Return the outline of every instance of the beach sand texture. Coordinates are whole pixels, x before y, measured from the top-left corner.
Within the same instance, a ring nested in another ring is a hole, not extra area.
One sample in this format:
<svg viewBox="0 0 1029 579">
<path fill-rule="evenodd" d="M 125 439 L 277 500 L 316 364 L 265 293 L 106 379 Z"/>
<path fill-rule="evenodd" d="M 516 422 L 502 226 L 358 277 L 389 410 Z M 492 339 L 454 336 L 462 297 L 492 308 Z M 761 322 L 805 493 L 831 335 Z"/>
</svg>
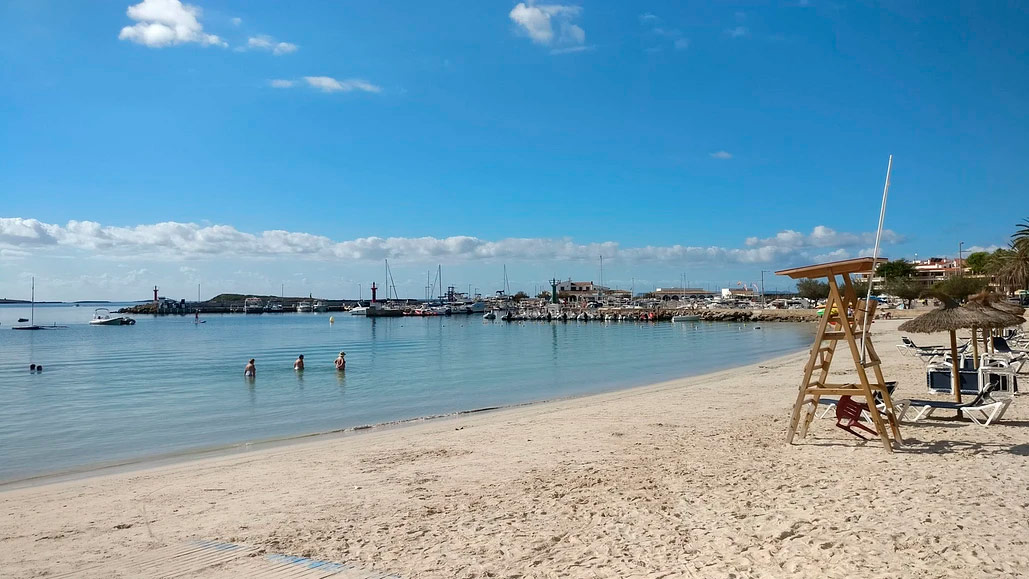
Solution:
<svg viewBox="0 0 1029 579">
<path fill-rule="evenodd" d="M 807 439 L 785 445 L 787 424 L 807 353 L 750 366 L 621 392 L 415 424 L 216 458 L 0 493 L 0 577 L 40 577 L 80 570 L 83 577 L 139 577 L 118 565 L 121 558 L 201 538 L 259 546 L 268 552 L 312 557 L 409 577 L 1029 577 L 1029 399 L 1018 397 L 1001 423 L 986 428 L 947 420 L 901 425 L 907 448 L 890 455 L 875 441 L 863 442 L 817 418 Z M 874 337 L 888 379 L 900 381 L 897 397 L 926 397 L 923 364 L 896 351 L 898 321 L 878 321 Z M 187 576 L 206 577 L 246 576 L 232 563 Z M 916 336 L 918 342 L 943 344 L 947 336 Z"/>
</svg>

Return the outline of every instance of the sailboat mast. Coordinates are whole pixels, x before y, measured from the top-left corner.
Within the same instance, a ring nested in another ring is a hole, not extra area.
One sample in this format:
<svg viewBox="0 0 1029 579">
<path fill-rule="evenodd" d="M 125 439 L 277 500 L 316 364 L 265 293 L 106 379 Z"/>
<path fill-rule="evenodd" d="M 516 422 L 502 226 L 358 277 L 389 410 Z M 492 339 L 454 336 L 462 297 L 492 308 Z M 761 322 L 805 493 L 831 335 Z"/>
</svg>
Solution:
<svg viewBox="0 0 1029 579">
<path fill-rule="evenodd" d="M 31 279 L 30 302 L 30 325 L 34 327 L 34 275 Z"/>
</svg>

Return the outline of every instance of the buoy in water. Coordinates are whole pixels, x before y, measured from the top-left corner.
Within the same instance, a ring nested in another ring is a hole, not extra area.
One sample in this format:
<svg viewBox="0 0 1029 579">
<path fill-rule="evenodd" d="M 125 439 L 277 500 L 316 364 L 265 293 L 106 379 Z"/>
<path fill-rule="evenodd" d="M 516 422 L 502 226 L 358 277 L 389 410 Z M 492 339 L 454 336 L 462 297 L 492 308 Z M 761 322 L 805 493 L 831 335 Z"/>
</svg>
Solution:
<svg viewBox="0 0 1029 579">
<path fill-rule="evenodd" d="M 334 324 L 334 317 L 332 316 L 330 316 L 329 321 L 330 324 Z"/>
</svg>

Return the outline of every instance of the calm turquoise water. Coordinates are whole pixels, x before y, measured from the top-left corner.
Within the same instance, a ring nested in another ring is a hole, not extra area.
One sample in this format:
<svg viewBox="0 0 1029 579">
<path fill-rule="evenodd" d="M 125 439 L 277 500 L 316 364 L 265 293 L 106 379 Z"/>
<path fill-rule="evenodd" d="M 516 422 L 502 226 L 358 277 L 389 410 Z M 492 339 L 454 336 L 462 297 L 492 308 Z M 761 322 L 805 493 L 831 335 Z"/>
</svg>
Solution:
<svg viewBox="0 0 1029 579">
<path fill-rule="evenodd" d="M 138 317 L 136 326 L 91 327 L 92 307 L 36 307 L 36 324 L 68 324 L 66 330 L 12 331 L 18 317 L 28 317 L 27 308 L 0 307 L 0 482 L 104 463 L 465 410 L 607 391 L 746 364 L 808 347 L 814 327 L 807 324 L 766 324 L 761 326 L 719 323 L 669 324 L 582 322 L 485 322 L 478 317 L 366 319 L 337 313 L 331 326 L 327 314 L 207 315 L 205 324 L 195 325 L 190 317 Z M 254 356 L 259 374 L 252 383 L 242 376 L 243 365 Z M 339 375 L 332 363 L 340 350 L 347 351 L 347 371 Z M 292 370 L 292 362 L 302 352 L 308 367 L 301 375 Z M 43 374 L 29 374 L 31 362 L 45 365 Z"/>
</svg>

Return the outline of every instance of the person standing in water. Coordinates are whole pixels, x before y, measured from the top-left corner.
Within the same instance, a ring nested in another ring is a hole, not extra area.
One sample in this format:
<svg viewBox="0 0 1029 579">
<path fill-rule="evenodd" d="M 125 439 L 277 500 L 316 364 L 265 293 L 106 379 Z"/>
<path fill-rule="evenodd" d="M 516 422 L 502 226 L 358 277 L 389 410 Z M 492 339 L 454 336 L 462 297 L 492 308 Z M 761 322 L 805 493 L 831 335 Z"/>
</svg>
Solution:
<svg viewBox="0 0 1029 579">
<path fill-rule="evenodd" d="M 346 363 L 345 358 L 345 352 L 340 351 L 338 358 L 335 361 L 335 366 L 337 371 L 344 371 Z"/>
<path fill-rule="evenodd" d="M 301 354 L 295 362 L 293 368 L 297 371 L 304 371 L 304 356 Z"/>
<path fill-rule="evenodd" d="M 245 367 L 244 372 L 244 377 L 252 378 L 256 377 L 255 359 L 250 359 Z"/>
</svg>

